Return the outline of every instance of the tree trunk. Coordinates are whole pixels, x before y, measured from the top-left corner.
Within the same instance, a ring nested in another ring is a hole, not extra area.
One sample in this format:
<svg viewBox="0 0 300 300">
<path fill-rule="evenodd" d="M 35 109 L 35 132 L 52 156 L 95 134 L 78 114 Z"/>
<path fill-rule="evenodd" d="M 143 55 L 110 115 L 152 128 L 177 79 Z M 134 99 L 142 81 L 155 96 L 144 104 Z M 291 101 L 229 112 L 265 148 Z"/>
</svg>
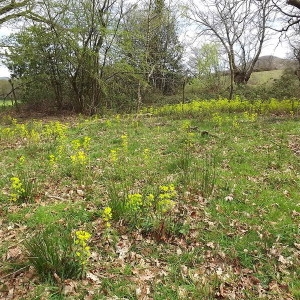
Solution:
<svg viewBox="0 0 300 300">
<path fill-rule="evenodd" d="M 244 72 L 242 71 L 238 70 L 234 72 L 234 80 L 235 84 L 239 85 L 242 84 L 247 84 L 248 81 L 250 77 L 247 73 L 248 72 Z"/>
</svg>

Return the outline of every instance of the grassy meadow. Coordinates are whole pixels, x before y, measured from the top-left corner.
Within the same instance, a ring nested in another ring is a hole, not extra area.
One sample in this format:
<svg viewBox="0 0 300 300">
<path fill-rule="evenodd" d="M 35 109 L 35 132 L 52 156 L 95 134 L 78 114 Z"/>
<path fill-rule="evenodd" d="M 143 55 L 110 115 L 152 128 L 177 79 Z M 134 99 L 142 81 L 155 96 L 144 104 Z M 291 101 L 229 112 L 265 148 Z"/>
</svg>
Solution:
<svg viewBox="0 0 300 300">
<path fill-rule="evenodd" d="M 253 86 L 258 86 L 264 84 L 271 84 L 276 80 L 280 79 L 280 78 L 283 74 L 283 70 L 269 70 L 271 71 L 267 71 L 253 72 L 249 80 L 249 84 Z"/>
<path fill-rule="evenodd" d="M 1 202 L 0 211 L 0 299 L 7 299 L 254 299 L 300 299 L 300 126 L 300 102 L 295 100 L 259 102 L 220 99 L 209 101 L 194 101 L 189 103 L 146 109 L 138 114 L 88 118 L 80 116 L 72 116 L 61 119 L 48 118 L 22 121 L 3 114 L 0 121 L 1 174 L 0 179 Z"/>
</svg>

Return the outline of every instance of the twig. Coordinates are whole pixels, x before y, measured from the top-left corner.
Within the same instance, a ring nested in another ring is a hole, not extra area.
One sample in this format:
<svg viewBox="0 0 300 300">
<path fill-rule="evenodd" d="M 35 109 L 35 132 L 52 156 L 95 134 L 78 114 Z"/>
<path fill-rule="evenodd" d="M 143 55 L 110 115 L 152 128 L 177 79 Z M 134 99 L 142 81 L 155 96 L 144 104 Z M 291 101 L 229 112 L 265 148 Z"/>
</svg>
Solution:
<svg viewBox="0 0 300 300">
<path fill-rule="evenodd" d="M 21 271 L 27 268 L 29 268 L 29 264 L 28 266 L 23 267 L 17 270 L 2 277 L 0 279 L 1 280 L 11 276 L 11 275 L 15 275 Z"/>
<path fill-rule="evenodd" d="M 46 194 L 47 197 L 53 199 L 59 200 L 61 201 L 65 201 L 68 200 L 61 197 L 53 195 L 50 195 Z"/>
</svg>

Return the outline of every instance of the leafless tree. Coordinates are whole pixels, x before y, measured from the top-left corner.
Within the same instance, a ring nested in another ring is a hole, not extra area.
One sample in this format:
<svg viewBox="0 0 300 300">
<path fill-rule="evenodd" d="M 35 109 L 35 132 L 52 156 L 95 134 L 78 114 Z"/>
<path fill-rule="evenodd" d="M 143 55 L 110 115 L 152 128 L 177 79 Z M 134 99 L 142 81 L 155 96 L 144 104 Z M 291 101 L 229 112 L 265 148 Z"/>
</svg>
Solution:
<svg viewBox="0 0 300 300">
<path fill-rule="evenodd" d="M 232 98 L 235 84 L 247 84 L 256 63 L 259 57 L 264 43 L 268 37 L 267 30 L 269 24 L 272 18 L 272 9 L 273 5 L 271 0 L 204 0 L 198 1 L 190 0 L 187 16 L 190 20 L 194 21 L 197 26 L 199 36 L 203 37 L 208 36 L 222 45 L 226 54 L 229 66 L 231 83 L 230 86 L 230 93 L 229 97 Z"/>
</svg>

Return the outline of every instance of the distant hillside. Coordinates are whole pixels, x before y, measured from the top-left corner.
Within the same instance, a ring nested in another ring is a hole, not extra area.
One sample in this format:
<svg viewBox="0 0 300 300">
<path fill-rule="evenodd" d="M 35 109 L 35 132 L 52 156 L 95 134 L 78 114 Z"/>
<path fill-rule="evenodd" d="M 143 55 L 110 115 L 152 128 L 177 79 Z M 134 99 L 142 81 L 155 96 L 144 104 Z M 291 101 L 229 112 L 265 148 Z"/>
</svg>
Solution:
<svg viewBox="0 0 300 300">
<path fill-rule="evenodd" d="M 268 56 L 264 56 L 260 57 L 255 65 L 254 71 L 257 72 L 263 71 L 278 70 L 283 70 L 289 68 L 295 68 L 295 63 L 293 60 L 289 59 L 280 58 L 275 56 L 270 55 Z"/>
</svg>

